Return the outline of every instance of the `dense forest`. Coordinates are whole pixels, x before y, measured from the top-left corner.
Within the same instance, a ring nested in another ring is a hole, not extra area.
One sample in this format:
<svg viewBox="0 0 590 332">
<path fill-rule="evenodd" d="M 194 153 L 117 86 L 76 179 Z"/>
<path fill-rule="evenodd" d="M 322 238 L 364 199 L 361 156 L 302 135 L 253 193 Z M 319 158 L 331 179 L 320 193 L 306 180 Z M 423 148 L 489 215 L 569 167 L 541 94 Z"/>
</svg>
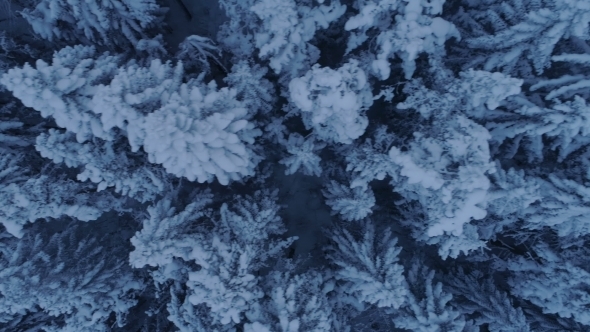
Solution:
<svg viewBox="0 0 590 332">
<path fill-rule="evenodd" d="M 488 331 L 590 331 L 590 105 L 590 0 L 0 0 L 0 330 L 9 332 L 42 331 L 322 332 L 371 331 L 463 332 Z"/>
</svg>

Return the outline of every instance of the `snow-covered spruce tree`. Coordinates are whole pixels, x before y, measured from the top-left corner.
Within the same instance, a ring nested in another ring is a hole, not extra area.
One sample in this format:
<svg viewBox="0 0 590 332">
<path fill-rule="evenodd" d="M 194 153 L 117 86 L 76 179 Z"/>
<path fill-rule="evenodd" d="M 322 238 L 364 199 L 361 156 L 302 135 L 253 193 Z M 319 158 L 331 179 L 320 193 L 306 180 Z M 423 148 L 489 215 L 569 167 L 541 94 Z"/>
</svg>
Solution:
<svg viewBox="0 0 590 332">
<path fill-rule="evenodd" d="M 507 1 L 486 0 L 482 1 L 465 1 L 465 5 L 474 4 L 474 8 L 462 11 L 451 20 L 459 26 L 469 48 L 486 51 L 481 56 L 470 56 L 464 64 L 470 69 L 483 64 L 483 69 L 488 70 L 502 68 L 504 73 L 510 73 L 524 65 L 520 63 L 526 56 L 526 61 L 530 62 L 537 74 L 541 73 L 549 66 L 550 58 L 558 42 L 563 39 L 577 38 L 583 40 L 589 40 L 590 6 L 585 0 L 539 0 L 531 1 L 513 0 Z"/>
<path fill-rule="evenodd" d="M 576 238 L 582 238 L 590 234 L 590 224 L 585 217 L 590 209 L 590 188 L 587 182 L 581 183 L 558 174 L 546 174 L 546 180 L 537 180 L 540 184 L 541 196 L 538 202 L 529 206 L 524 210 L 523 223 L 522 228 L 532 230 L 536 230 L 541 232 L 549 227 L 557 232 L 558 236 L 571 239 Z"/>
<path fill-rule="evenodd" d="M 474 222 L 482 239 L 494 239 L 505 231 L 510 230 L 516 237 L 523 230 L 517 222 L 527 215 L 531 211 L 530 207 L 541 200 L 545 191 L 544 181 L 534 176 L 527 176 L 522 169 L 517 171 L 513 167 L 505 171 L 497 160 L 495 170 L 490 176 L 491 185 L 487 195 L 487 214 L 484 219 Z M 533 207 L 532 211 L 536 211 Z"/>
<path fill-rule="evenodd" d="M 142 146 L 151 162 L 162 164 L 166 171 L 179 177 L 185 177 L 192 181 L 204 182 L 211 181 L 216 177 L 221 184 L 228 184 L 230 180 L 239 180 L 243 177 L 253 175 L 253 170 L 260 159 L 254 148 L 254 138 L 262 134 L 250 120 L 257 110 L 253 101 L 244 96 L 243 86 L 239 91 L 232 88 L 224 88 L 218 89 L 214 81 L 206 85 L 202 83 L 200 78 L 182 84 L 183 70 L 180 63 L 173 67 L 169 63 L 163 64 L 158 60 L 153 60 L 149 68 L 142 68 L 132 63 L 118 73 L 108 86 L 100 86 L 94 97 L 94 111 L 100 114 L 105 128 L 117 127 L 123 129 L 132 147 L 132 151 L 136 151 Z M 231 83 L 235 83 L 239 89 L 238 79 L 234 78 Z M 236 100 L 239 92 L 242 100 Z"/>
<path fill-rule="evenodd" d="M 573 95 L 578 95 L 587 100 L 590 98 L 590 76 L 585 74 L 590 63 L 590 54 L 577 54 L 565 53 L 550 57 L 551 61 L 555 64 L 567 63 L 571 73 L 577 73 L 574 75 L 564 74 L 558 77 L 550 79 L 542 79 L 538 82 L 530 87 L 530 91 L 535 91 L 539 90 L 543 91 L 544 99 L 549 101 L 558 97 L 561 99 L 570 99 Z"/>
<path fill-rule="evenodd" d="M 117 71 L 118 58 L 109 56 L 105 53 L 94 60 L 95 50 L 90 47 L 75 46 L 63 49 L 55 54 L 52 67 L 39 60 L 37 71 L 27 65 L 23 68 L 10 70 L 2 79 L 3 84 L 28 106 L 40 111 L 43 116 L 52 116 L 60 126 L 76 134 L 78 141 L 82 143 L 94 137 L 111 141 L 115 139 L 115 128 L 119 129 L 128 139 L 134 153 L 142 146 L 151 162 L 163 165 L 168 173 L 200 182 L 211 181 L 216 177 L 223 185 L 250 175 L 261 157 L 253 150 L 254 138 L 262 134 L 249 120 L 254 112 L 245 108 L 242 102 L 236 100 L 236 90 L 225 88 L 217 89 L 215 81 L 205 85 L 199 80 L 191 80 L 181 86 L 183 70 L 180 64 L 174 67 L 154 59 L 149 68 L 143 68 L 132 62 Z"/>
<path fill-rule="evenodd" d="M 80 226 L 70 222 L 62 232 L 56 232 L 46 227 L 36 227 L 19 239 L 2 236 L 0 243 L 0 313 L 11 316 L 24 315 L 41 311 L 47 315 L 37 328 L 46 331 L 110 331 L 111 326 L 108 321 L 113 313 L 120 328 L 124 325 L 128 310 L 137 303 L 135 296 L 144 287 L 136 278 L 125 260 L 126 248 L 112 244 L 105 246 L 101 245 L 106 240 L 87 234 L 96 232 L 91 223 Z"/>
<path fill-rule="evenodd" d="M 437 331 L 444 332 L 459 332 L 464 331 L 465 324 L 465 320 L 462 314 L 453 307 L 449 302 L 454 297 L 443 290 L 443 286 L 441 282 L 434 283 L 434 278 L 435 272 L 424 265 L 424 262 L 417 259 L 412 262 L 411 268 L 407 272 L 407 280 L 410 290 L 407 295 L 407 303 L 399 310 L 394 312 L 393 317 L 393 321 L 396 327 L 418 332 L 433 332 Z"/>
<path fill-rule="evenodd" d="M 231 71 L 223 80 L 232 89 L 236 90 L 238 100 L 244 103 L 245 107 L 249 109 L 250 112 L 265 115 L 272 113 L 277 99 L 276 92 L 272 82 L 265 78 L 269 68 L 267 68 L 246 60 L 241 60 L 232 66 Z"/>
<path fill-rule="evenodd" d="M 147 209 L 149 216 L 145 216 L 142 230 L 137 232 L 130 240 L 135 249 L 129 254 L 129 261 L 132 267 L 139 269 L 148 266 L 158 269 L 149 272 L 159 293 L 159 297 L 169 298 L 168 303 L 164 302 L 168 312 L 167 319 L 173 323 L 180 331 L 205 331 L 207 325 L 211 325 L 211 319 L 208 319 L 208 309 L 201 307 L 196 307 L 188 300 L 186 284 L 189 271 L 195 268 L 194 264 L 190 264 L 192 248 L 204 241 L 207 233 L 199 227 L 203 219 L 210 215 L 211 211 L 209 207 L 213 200 L 213 195 L 207 191 L 195 193 L 192 198 L 192 202 L 179 212 L 172 205 L 173 196 L 166 196 Z"/>
<path fill-rule="evenodd" d="M 459 77 L 455 77 L 437 60 L 433 58 L 430 74 L 431 87 L 427 87 L 421 78 L 413 80 L 403 89 L 408 97 L 404 102 L 396 106 L 401 109 L 416 109 L 425 119 L 437 114 L 437 109 L 443 109 L 445 113 L 461 113 L 475 120 L 487 119 L 489 113 L 493 113 L 498 107 L 506 104 L 507 97 L 518 95 L 521 91 L 523 80 L 515 78 L 496 72 L 490 72 L 470 69 L 459 73 Z M 458 109 L 453 109 L 454 105 Z"/>
<path fill-rule="evenodd" d="M 346 163 L 347 161 L 346 171 L 353 173 L 350 188 L 360 187 L 366 190 L 372 180 L 384 180 L 386 176 L 396 176 L 397 167 L 387 153 L 391 148 L 393 143 L 398 141 L 398 138 L 388 130 L 387 126 L 381 125 L 373 132 L 371 137 L 362 142 L 357 144 L 346 156 Z"/>
<path fill-rule="evenodd" d="M 2 169 L 0 176 L 0 200 L 2 207 L 0 214 L 0 221 L 9 233 L 17 237 L 23 237 L 23 228 L 26 223 L 35 223 L 38 219 L 57 218 L 67 216 L 84 221 L 95 220 L 108 210 L 121 208 L 111 193 L 89 193 L 89 186 L 69 180 L 64 177 L 53 177 L 43 174 L 33 176 L 23 165 L 22 155 L 18 155 L 6 153 L 0 153 L 0 165 Z"/>
<path fill-rule="evenodd" d="M 254 174 L 254 169 L 261 158 L 254 149 L 254 139 L 263 133 L 250 121 L 252 115 L 242 102 L 236 100 L 237 91 L 229 88 L 217 88 L 215 80 L 206 85 L 197 80 L 192 80 L 180 86 L 180 90 L 172 94 L 166 104 L 146 117 L 144 128 L 146 133 L 143 149 L 147 152 L 150 162 L 162 164 L 166 171 L 179 177 L 187 177 L 190 181 L 211 182 L 215 177 L 222 184 L 226 185 L 231 180 L 238 180 Z"/>
<path fill-rule="evenodd" d="M 300 170 L 303 174 L 313 176 L 321 176 L 322 170 L 320 163 L 322 159 L 316 154 L 327 145 L 325 142 L 318 142 L 313 135 L 305 138 L 297 133 L 291 133 L 287 140 L 283 140 L 282 142 L 286 147 L 288 156 L 280 160 L 279 163 L 286 166 L 285 173 L 287 175 L 293 174 Z"/>
<path fill-rule="evenodd" d="M 281 74 L 287 81 L 301 75 L 311 67 L 319 58 L 319 49 L 310 43 L 317 30 L 326 28 L 344 14 L 346 7 L 337 0 L 330 1 L 330 5 L 322 4 L 324 2 L 319 0 L 320 6 L 313 6 L 313 0 L 260 0 L 248 9 L 255 13 L 261 23 L 254 27 L 254 40 L 255 46 L 258 51 L 258 57 L 264 60 L 268 59 L 270 68 L 277 74 Z"/>
<path fill-rule="evenodd" d="M 330 238 L 333 243 L 327 247 L 328 252 L 327 257 L 335 269 L 335 278 L 344 292 L 354 297 L 358 301 L 384 308 L 398 309 L 405 303 L 408 289 L 403 273 L 404 269 L 402 265 L 398 264 L 398 258 L 401 248 L 396 246 L 398 240 L 392 237 L 390 229 L 386 229 L 380 234 L 376 234 L 373 222 L 367 219 L 360 239 L 357 239 L 346 230 L 335 231 L 330 234 Z"/>
<path fill-rule="evenodd" d="M 22 227 L 27 223 L 33 223 L 39 219 L 56 218 L 68 216 L 84 221 L 96 220 L 104 213 L 114 208 L 117 203 L 109 193 L 99 194 L 87 194 L 91 189 L 74 181 L 63 179 L 56 180 L 43 175 L 26 179 L 26 182 L 8 184 L 0 189 L 0 195 L 5 207 L 0 215 L 3 224 L 8 231 L 15 236 L 22 237 Z"/>
<path fill-rule="evenodd" d="M 322 68 L 316 63 L 304 76 L 292 79 L 289 85 L 290 99 L 301 112 L 301 116 L 305 125 L 308 130 L 312 129 L 319 139 L 329 142 L 349 144 L 363 134 L 368 124 L 368 120 L 364 113 L 373 103 L 371 89 L 365 73 L 358 65 L 358 61 L 351 60 L 336 70 L 328 68 Z"/>
<path fill-rule="evenodd" d="M 146 209 L 150 217 L 142 221 L 143 229 L 137 232 L 131 241 L 136 249 L 131 253 L 129 258 L 131 266 L 138 268 L 148 265 L 155 267 L 161 266 L 162 267 L 173 263 L 173 257 L 182 258 L 188 261 L 188 255 L 192 249 L 191 238 L 197 236 L 190 232 L 191 221 L 204 217 L 205 207 L 212 202 L 212 196 L 209 192 L 205 192 L 195 197 L 195 201 L 187 206 L 179 213 L 175 213 L 176 209 L 171 206 L 171 198 L 165 197 Z"/>
<path fill-rule="evenodd" d="M 184 41 L 179 44 L 177 53 L 176 53 L 175 57 L 183 62 L 188 69 L 197 70 L 200 72 L 211 72 L 209 61 L 210 58 L 222 67 L 224 67 L 219 60 L 221 56 L 221 49 L 217 47 L 211 39 L 197 35 L 190 35 L 184 39 Z"/>
<path fill-rule="evenodd" d="M 82 42 L 86 44 L 92 43 L 110 46 L 116 45 L 123 46 L 129 43 L 136 45 L 139 40 L 147 37 L 146 30 L 160 25 L 163 14 L 168 10 L 159 6 L 156 0 L 91 0 L 87 1 L 77 0 L 40 0 L 33 9 L 26 8 L 20 13 L 30 24 L 34 32 L 41 37 L 50 41 L 63 40 L 70 42 Z"/>
<path fill-rule="evenodd" d="M 258 18 L 251 8 L 256 2 L 256 0 L 219 0 L 219 5 L 224 11 L 228 18 L 219 28 L 217 35 L 217 41 L 223 49 L 235 57 L 235 62 L 251 58 L 255 52 L 254 31 Z"/>
<path fill-rule="evenodd" d="M 574 151 L 590 143 L 590 137 L 587 124 L 590 118 L 590 107 L 582 97 L 575 96 L 573 100 L 562 102 L 555 99 L 553 105 L 547 108 L 538 106 L 523 97 L 513 99 L 510 112 L 502 112 L 490 119 L 486 124 L 491 136 L 491 142 L 494 150 L 500 149 L 504 158 L 513 158 L 519 150 L 525 153 L 529 162 L 543 161 L 550 150 L 557 150 L 557 161 L 561 162 Z"/>
<path fill-rule="evenodd" d="M 98 86 L 92 97 L 91 109 L 95 114 L 99 115 L 104 131 L 110 131 L 114 128 L 119 128 L 127 138 L 133 152 L 138 151 L 144 143 L 146 132 L 145 124 L 146 116 L 162 107 L 168 100 L 173 93 L 178 91 L 182 82 L 184 72 L 182 62 L 177 63 L 174 67 L 170 62 L 163 63 L 157 59 L 150 62 L 149 67 L 141 66 L 134 61 L 128 63 L 119 69 L 109 82 Z"/>
<path fill-rule="evenodd" d="M 590 293 L 588 289 L 590 285 L 590 271 L 588 271 L 588 252 L 587 241 L 573 241 L 565 239 L 561 241 L 561 248 L 551 248 L 547 243 L 541 242 L 532 248 L 534 257 L 519 257 L 506 261 L 505 266 L 511 274 L 509 281 L 512 295 L 529 301 L 542 309 L 543 313 L 556 314 L 564 318 L 571 318 L 575 321 L 586 326 L 590 326 L 590 315 L 587 309 L 590 304 Z"/>
<path fill-rule="evenodd" d="M 113 142 L 101 140 L 95 138 L 85 143 L 78 143 L 75 139 L 75 135 L 69 131 L 64 133 L 51 128 L 47 134 L 43 133 L 38 136 L 35 147 L 43 157 L 50 159 L 56 163 L 65 163 L 67 167 L 84 168 L 77 176 L 78 181 L 89 180 L 97 185 L 97 191 L 101 191 L 109 187 L 114 187 L 116 192 L 134 199 L 142 203 L 154 200 L 156 196 L 163 192 L 167 178 L 166 174 L 161 168 L 149 164 L 144 155 L 134 156 L 123 148 L 116 148 Z M 125 144 L 123 140 L 119 140 L 119 144 Z"/>
<path fill-rule="evenodd" d="M 99 191 L 107 187 L 115 186 L 117 191 L 141 201 L 152 198 L 161 191 L 164 174 L 155 167 L 137 165 L 145 162 L 143 156 L 138 154 L 134 156 L 113 145 L 125 144 L 125 134 L 134 152 L 138 151 L 145 137 L 144 125 L 146 113 L 155 111 L 166 98 L 179 88 L 182 78 L 182 66 L 171 67 L 169 63 L 163 64 L 155 59 L 148 68 L 142 68 L 132 61 L 117 71 L 120 58 L 110 56 L 106 53 L 93 60 L 97 52 L 91 47 L 76 46 L 65 48 L 55 53 L 52 67 L 38 60 L 37 71 L 27 66 L 11 70 L 1 80 L 24 103 L 38 111 L 45 117 L 52 116 L 58 125 L 67 129 L 67 133 L 50 132 L 41 134 L 37 140 L 37 149 L 44 156 L 58 162 L 65 161 L 68 167 L 84 166 L 85 170 L 78 176 L 81 181 L 88 179 L 98 184 Z M 138 184 L 137 179 L 146 180 L 144 184 Z M 73 140 L 74 133 L 78 143 Z"/>
<path fill-rule="evenodd" d="M 372 209 L 375 204 L 375 198 L 373 192 L 370 188 L 364 188 L 360 186 L 352 188 L 351 187 L 332 180 L 326 187 L 323 194 L 326 199 L 325 203 L 332 209 L 332 215 L 340 215 L 341 218 L 347 221 L 358 221 L 363 219 L 372 213 Z"/>
<path fill-rule="evenodd" d="M 567 159 L 570 154 L 589 144 L 590 140 L 587 129 L 588 116 L 590 108 L 587 104 L 590 91 L 587 76 L 583 74 L 590 62 L 590 58 L 584 54 L 563 54 L 551 58 L 554 64 L 564 62 L 570 65 L 568 70 L 555 70 L 559 76 L 549 79 L 544 78 L 536 79 L 536 83 L 530 87 L 531 93 L 514 98 L 507 106 L 508 112 L 492 112 L 486 115 L 486 126 L 492 134 L 492 147 L 506 159 L 511 158 L 516 155 L 519 150 L 525 153 L 529 162 L 545 160 L 547 157 L 560 163 Z M 556 159 L 553 155 L 553 151 L 557 151 Z"/>
<path fill-rule="evenodd" d="M 476 270 L 470 273 L 464 273 L 463 269 L 459 269 L 458 272 L 445 278 L 445 285 L 453 296 L 451 304 L 457 308 L 468 318 L 474 320 L 475 324 L 480 326 L 486 323 L 489 330 L 494 332 L 515 331 L 521 331 L 526 332 L 531 330 L 521 308 L 515 308 L 509 296 L 504 292 L 498 290 L 492 278 L 487 277 L 480 271 Z"/>
<path fill-rule="evenodd" d="M 414 139 L 406 143 L 405 152 L 399 147 L 393 146 L 389 151 L 389 156 L 396 169 L 391 172 L 393 189 L 409 201 L 418 201 L 425 213 L 425 219 L 420 221 L 405 220 L 405 224 L 413 228 L 414 237 L 429 244 L 438 244 L 440 256 L 444 259 L 449 256 L 456 258 L 461 252 L 467 253 L 484 245 L 471 221 L 483 219 L 486 215 L 487 193 L 490 188 L 489 174 L 495 172 L 494 164 L 490 162 L 490 154 L 488 142 L 490 136 L 486 129 L 469 117 L 478 118 L 484 109 L 493 110 L 508 96 L 519 92 L 521 81 L 505 77 L 504 75 L 470 70 L 461 74 L 459 78 L 439 76 L 435 81 L 437 85 L 446 83 L 447 87 L 442 91 L 428 89 L 417 79 L 406 86 L 405 91 L 409 96 L 403 103 L 397 104 L 399 109 L 414 109 L 422 115 L 424 123 L 413 135 Z"/>
<path fill-rule="evenodd" d="M 348 40 L 347 53 L 363 45 L 371 37 L 376 39 L 377 48 L 376 53 L 376 58 L 372 63 L 373 72 L 379 79 L 384 80 L 389 79 L 391 71 L 389 59 L 396 56 L 401 58 L 405 78 L 410 80 L 416 69 L 415 61 L 422 52 L 430 54 L 444 53 L 443 46 L 446 40 L 452 37 L 460 39 L 459 33 L 453 24 L 436 15 L 441 15 L 445 0 L 436 0 L 432 1 L 416 0 L 401 1 L 395 0 L 356 0 L 354 6 L 360 13 L 348 19 L 345 25 L 345 31 L 352 31 Z"/>
<path fill-rule="evenodd" d="M 277 192 L 264 190 L 247 197 L 237 196 L 231 204 L 224 203 L 218 213 L 208 212 L 202 209 L 211 199 L 211 195 L 197 196 L 198 200 L 176 216 L 168 203 L 164 202 L 150 210 L 151 217 L 144 227 L 131 241 L 137 249 L 130 256 L 131 264 L 137 268 L 147 265 L 158 266 L 159 270 L 153 276 L 159 284 L 169 280 L 182 281 L 186 290 L 184 295 L 194 308 L 189 310 L 203 310 L 206 316 L 198 324 L 209 324 L 209 328 L 228 328 L 244 321 L 256 321 L 260 301 L 264 294 L 258 273 L 268 260 L 280 254 L 282 250 L 291 244 L 295 238 L 283 240 L 273 238 L 285 232 L 281 219 L 278 215 Z M 189 304 L 174 306 L 175 316 L 172 321 L 181 321 L 187 324 L 187 317 L 196 317 L 182 310 Z"/>
<path fill-rule="evenodd" d="M 255 305 L 263 295 L 256 273 L 262 268 L 268 259 L 278 255 L 281 251 L 292 243 L 294 238 L 283 240 L 273 240 L 271 236 L 281 234 L 286 231 L 278 214 L 278 207 L 276 203 L 277 191 L 260 191 L 251 197 L 238 197 L 231 209 L 226 203 L 220 208 L 220 219 L 211 239 L 199 247 L 193 249 L 191 257 L 202 269 L 190 272 L 187 285 L 191 291 L 189 297 L 190 302 L 194 305 L 205 304 L 210 310 L 210 314 L 214 321 L 225 325 L 231 322 L 238 324 L 243 318 L 243 314 L 250 322 L 256 318 L 249 315 L 250 312 L 255 313 Z"/>
<path fill-rule="evenodd" d="M 318 271 L 311 270 L 295 276 L 288 272 L 273 271 L 265 277 L 265 292 L 269 298 L 261 303 L 261 314 L 254 322 L 245 324 L 244 332 L 282 331 L 286 332 L 309 331 L 319 332 L 334 331 L 332 309 L 326 293 L 330 291 L 333 285 Z"/>
<path fill-rule="evenodd" d="M 17 98 L 26 106 L 35 109 L 44 117 L 52 117 L 58 126 L 76 134 L 77 141 L 81 143 L 93 137 L 108 139 L 112 137 L 112 133 L 105 131 L 98 115 L 92 112 L 92 98 L 98 85 L 111 79 L 115 74 L 121 60 L 119 56 L 112 56 L 107 53 L 98 55 L 94 47 L 77 45 L 73 47 L 66 47 L 54 53 L 51 66 L 42 60 L 37 60 L 36 69 L 27 64 L 20 68 L 12 68 L 0 78 L 0 82 Z"/>
</svg>

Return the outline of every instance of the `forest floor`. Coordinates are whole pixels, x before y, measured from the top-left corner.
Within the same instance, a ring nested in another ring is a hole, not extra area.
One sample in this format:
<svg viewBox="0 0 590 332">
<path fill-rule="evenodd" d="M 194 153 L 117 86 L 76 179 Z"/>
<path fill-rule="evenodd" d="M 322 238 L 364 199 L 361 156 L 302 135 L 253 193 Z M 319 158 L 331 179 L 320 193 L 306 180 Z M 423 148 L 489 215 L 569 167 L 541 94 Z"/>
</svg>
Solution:
<svg viewBox="0 0 590 332">
<path fill-rule="evenodd" d="M 284 175 L 284 167 L 280 167 L 276 167 L 272 178 L 274 183 L 279 190 L 279 203 L 284 207 L 282 210 L 283 219 L 288 229 L 287 236 L 298 236 L 299 239 L 295 242 L 295 246 L 294 257 L 305 259 L 310 255 L 314 255 L 319 250 L 324 239 L 323 228 L 331 225 L 332 221 L 329 208 L 325 205 L 323 196 L 321 192 L 322 184 L 320 177 L 307 176 L 300 173 L 296 173 L 292 175 Z"/>
<path fill-rule="evenodd" d="M 163 34 L 164 39 L 173 52 L 176 52 L 178 45 L 187 37 L 191 35 L 197 35 L 210 38 L 214 40 L 217 34 L 219 27 L 227 18 L 224 11 L 220 8 L 217 0 L 205 0 L 201 1 L 187 0 L 164 0 L 163 6 L 170 8 L 165 17 L 165 22 L 172 31 L 168 34 Z"/>
</svg>

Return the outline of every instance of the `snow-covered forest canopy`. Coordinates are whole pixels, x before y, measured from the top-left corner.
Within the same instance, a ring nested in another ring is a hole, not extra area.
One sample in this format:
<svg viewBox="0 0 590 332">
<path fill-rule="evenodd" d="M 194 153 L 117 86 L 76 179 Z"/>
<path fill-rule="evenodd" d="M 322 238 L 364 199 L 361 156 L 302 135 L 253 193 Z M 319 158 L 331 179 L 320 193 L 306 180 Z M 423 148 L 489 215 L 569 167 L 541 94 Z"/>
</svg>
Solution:
<svg viewBox="0 0 590 332">
<path fill-rule="evenodd" d="M 0 0 L 0 331 L 256 332 L 367 331 L 465 332 L 590 331 L 590 0 Z"/>
</svg>

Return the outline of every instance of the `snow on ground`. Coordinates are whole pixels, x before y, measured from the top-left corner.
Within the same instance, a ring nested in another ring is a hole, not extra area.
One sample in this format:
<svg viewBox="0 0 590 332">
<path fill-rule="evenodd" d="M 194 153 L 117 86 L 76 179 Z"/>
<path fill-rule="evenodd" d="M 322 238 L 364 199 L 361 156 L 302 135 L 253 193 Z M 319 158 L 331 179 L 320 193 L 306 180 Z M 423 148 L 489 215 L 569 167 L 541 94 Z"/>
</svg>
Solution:
<svg viewBox="0 0 590 332">
<path fill-rule="evenodd" d="M 295 244 L 295 256 L 304 258 L 315 249 L 320 249 L 315 246 L 323 239 L 322 228 L 330 225 L 332 221 L 329 208 L 324 203 L 324 199 L 321 192 L 322 186 L 321 179 L 317 177 L 307 176 L 300 173 L 296 173 L 292 175 L 284 175 L 284 166 L 278 166 L 273 175 L 273 181 L 279 189 L 279 203 L 284 206 L 282 212 L 284 220 L 288 229 L 287 236 L 298 236 L 299 240 Z"/>
<path fill-rule="evenodd" d="M 0 0 L 0 31 L 4 32 L 7 36 L 16 37 L 23 34 L 32 34 L 32 30 L 30 26 L 26 20 L 16 13 L 24 8 L 16 3 L 11 2 L 11 0 Z"/>
<path fill-rule="evenodd" d="M 165 18 L 165 21 L 171 29 L 171 33 L 163 34 L 164 38 L 173 52 L 176 52 L 178 44 L 184 40 L 187 36 L 194 35 L 198 35 L 214 39 L 217 33 L 219 27 L 226 19 L 225 13 L 220 9 L 217 0 L 205 0 L 201 1 L 191 0 L 163 0 L 163 6 L 170 8 Z"/>
</svg>

